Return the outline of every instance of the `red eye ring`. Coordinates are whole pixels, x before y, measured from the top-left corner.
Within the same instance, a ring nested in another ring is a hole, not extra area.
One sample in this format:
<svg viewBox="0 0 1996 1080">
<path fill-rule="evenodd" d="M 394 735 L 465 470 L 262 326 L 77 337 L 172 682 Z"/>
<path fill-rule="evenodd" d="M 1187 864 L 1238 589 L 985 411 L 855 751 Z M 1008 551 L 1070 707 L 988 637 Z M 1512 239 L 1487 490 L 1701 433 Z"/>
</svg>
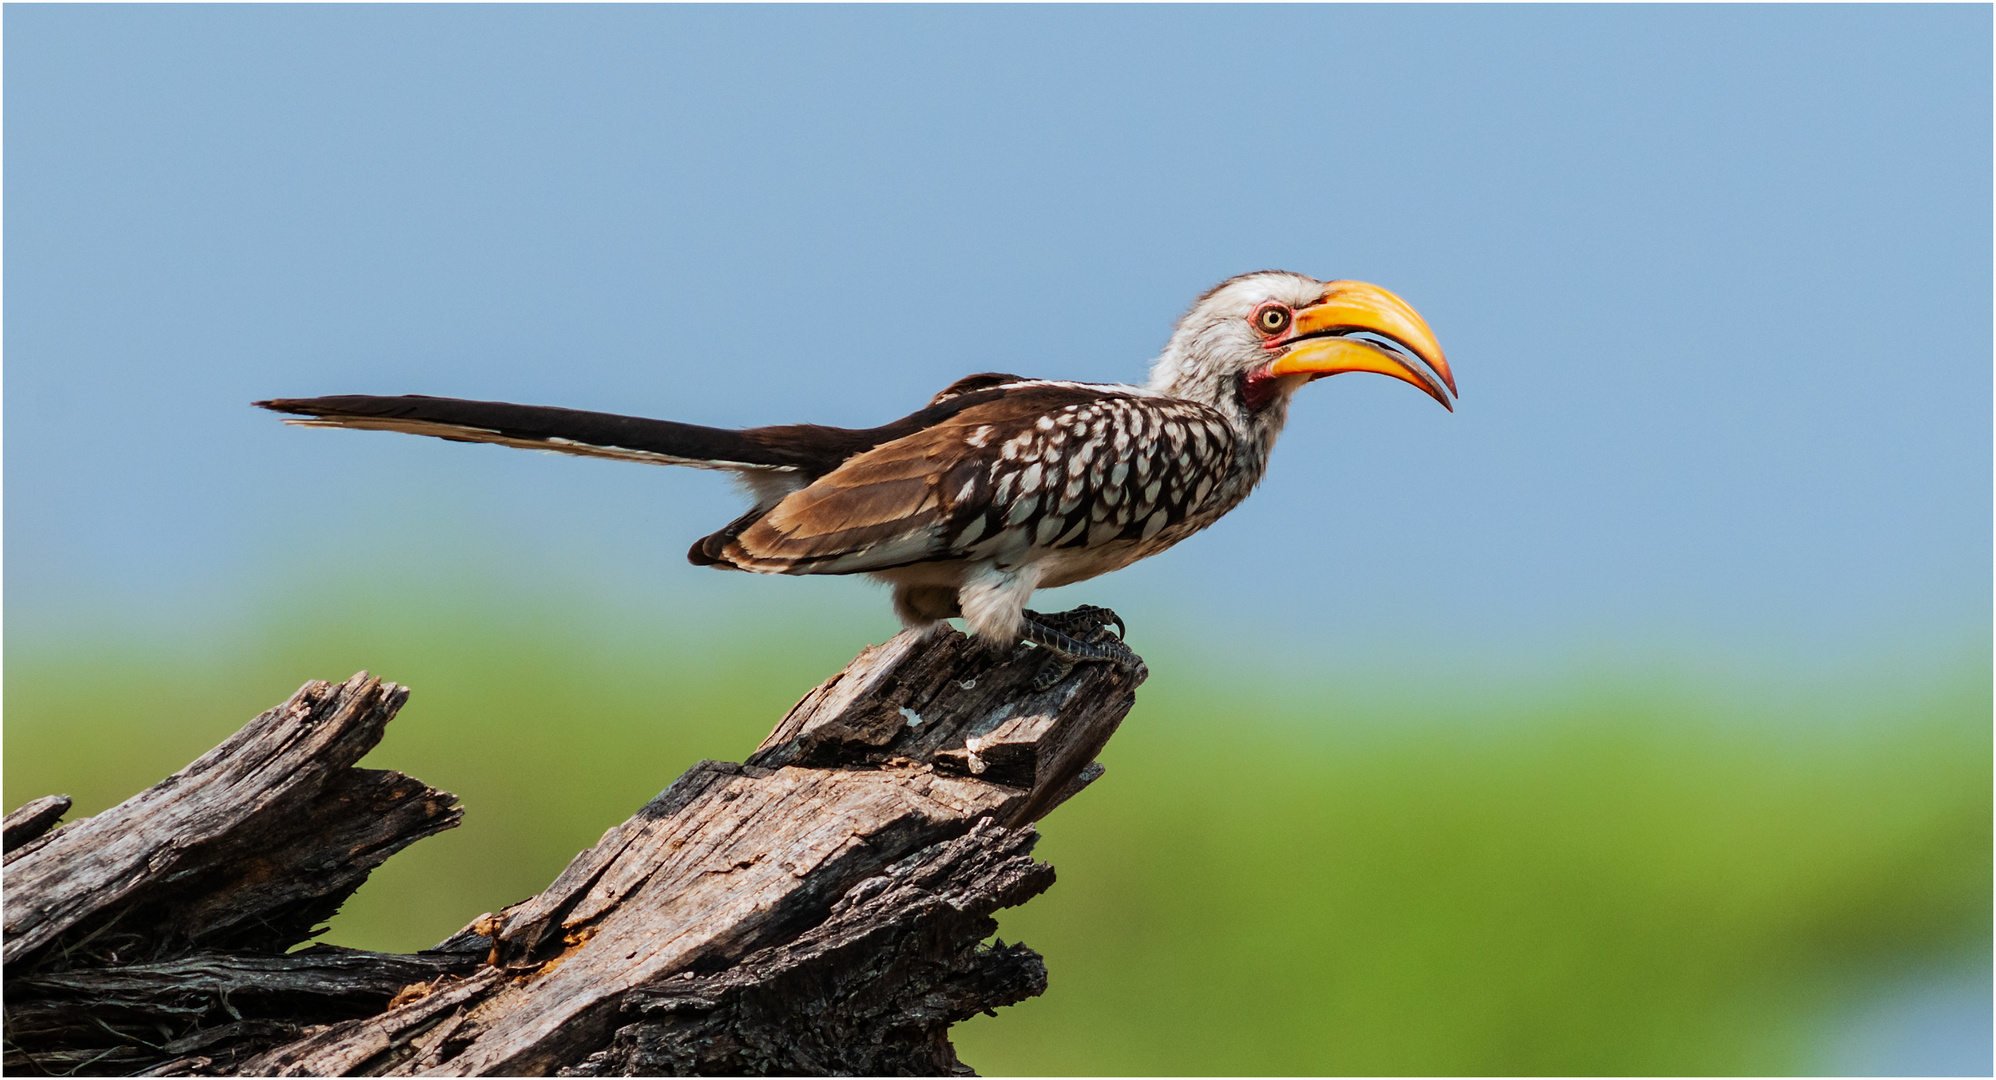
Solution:
<svg viewBox="0 0 1996 1080">
<path fill-rule="evenodd" d="M 1285 331 L 1290 326 L 1293 316 L 1289 309 L 1278 304 L 1269 304 L 1257 310 L 1250 318 L 1253 325 L 1263 335 L 1272 337 Z"/>
</svg>

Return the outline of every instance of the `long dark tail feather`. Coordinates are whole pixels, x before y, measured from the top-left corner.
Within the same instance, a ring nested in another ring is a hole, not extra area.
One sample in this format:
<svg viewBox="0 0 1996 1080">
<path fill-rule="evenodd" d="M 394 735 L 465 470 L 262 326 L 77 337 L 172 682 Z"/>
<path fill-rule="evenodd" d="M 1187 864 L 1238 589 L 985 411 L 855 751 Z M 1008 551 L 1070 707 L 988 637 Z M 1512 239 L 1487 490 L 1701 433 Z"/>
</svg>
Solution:
<svg viewBox="0 0 1996 1080">
<path fill-rule="evenodd" d="M 588 456 L 736 471 L 757 487 L 756 474 L 780 480 L 779 487 L 807 485 L 855 455 L 918 431 L 983 401 L 1007 394 L 1001 383 L 1021 381 L 1016 376 L 989 374 L 967 377 L 936 396 L 928 407 L 888 424 L 870 429 L 850 429 L 809 424 L 773 426 L 736 430 L 563 408 L 413 395 L 390 396 L 348 395 L 257 401 L 254 405 L 299 417 L 285 422 L 302 426 L 384 430 Z"/>
<path fill-rule="evenodd" d="M 480 442 L 598 457 L 741 471 L 777 470 L 800 473 L 808 482 L 880 440 L 870 432 L 806 425 L 735 430 L 571 409 L 412 395 L 395 396 L 345 395 L 298 399 L 275 399 L 253 403 L 264 408 L 305 418 L 286 421 L 296 425 L 396 431 L 466 442 Z"/>
</svg>

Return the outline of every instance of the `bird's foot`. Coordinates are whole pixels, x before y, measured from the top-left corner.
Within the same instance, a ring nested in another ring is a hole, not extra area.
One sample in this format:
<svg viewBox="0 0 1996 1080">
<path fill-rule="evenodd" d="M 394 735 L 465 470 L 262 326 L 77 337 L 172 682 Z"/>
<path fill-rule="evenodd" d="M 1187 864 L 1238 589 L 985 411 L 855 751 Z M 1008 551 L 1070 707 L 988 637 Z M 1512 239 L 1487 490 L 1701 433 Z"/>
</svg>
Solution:
<svg viewBox="0 0 1996 1080">
<path fill-rule="evenodd" d="M 1125 631 L 1124 622 L 1110 609 L 1085 605 L 1068 611 L 1045 615 L 1026 611 L 1022 637 L 1047 654 L 1031 684 L 1034 691 L 1044 691 L 1059 683 L 1081 662 L 1112 662 L 1123 666 L 1141 683 L 1148 673 L 1145 663 L 1120 639 Z M 1116 626 L 1117 634 L 1111 635 L 1107 627 Z"/>
<path fill-rule="evenodd" d="M 1049 628 L 1084 639 L 1110 625 L 1116 626 L 1117 638 L 1126 637 L 1126 626 L 1120 616 L 1112 610 L 1094 605 L 1081 605 L 1067 611 L 1045 614 L 1028 611 L 1024 613 L 1027 619 Z"/>
</svg>

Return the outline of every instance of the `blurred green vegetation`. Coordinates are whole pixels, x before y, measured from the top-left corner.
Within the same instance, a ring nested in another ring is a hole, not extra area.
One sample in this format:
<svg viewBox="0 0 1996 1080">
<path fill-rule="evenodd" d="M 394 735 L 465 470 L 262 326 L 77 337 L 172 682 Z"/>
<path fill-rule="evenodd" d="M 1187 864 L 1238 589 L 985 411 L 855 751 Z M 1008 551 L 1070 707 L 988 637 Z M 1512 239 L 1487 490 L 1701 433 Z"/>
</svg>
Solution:
<svg viewBox="0 0 1996 1080">
<path fill-rule="evenodd" d="M 1058 866 L 1059 884 L 1003 920 L 1002 936 L 1038 947 L 1052 971 L 1047 995 L 956 1029 L 963 1057 L 984 1073 L 1757 1074 L 1810 1071 L 1827 1022 L 1877 982 L 1987 949 L 1991 903 L 1991 694 L 1987 647 L 1969 648 L 1954 674 L 1866 695 L 1867 672 L 1819 689 L 1770 690 L 1647 673 L 1577 675 L 1504 689 L 1383 685 L 1387 678 L 1216 666 L 1151 645 L 1155 675 L 1107 754 L 1108 776 L 1044 823 L 1040 855 Z M 5 805 L 61 790 L 93 813 L 160 779 L 311 678 L 339 679 L 365 667 L 417 691 L 367 765 L 405 770 L 464 799 L 466 824 L 393 858 L 336 918 L 327 941 L 401 951 L 433 944 L 475 916 L 538 891 L 572 856 L 703 756 L 739 760 L 802 692 L 893 628 L 751 615 L 704 634 L 700 611 L 640 617 L 445 589 L 430 597 L 355 589 L 335 608 L 275 598 L 252 634 L 191 626 L 116 640 L 9 636 L 6 653 Z"/>
</svg>

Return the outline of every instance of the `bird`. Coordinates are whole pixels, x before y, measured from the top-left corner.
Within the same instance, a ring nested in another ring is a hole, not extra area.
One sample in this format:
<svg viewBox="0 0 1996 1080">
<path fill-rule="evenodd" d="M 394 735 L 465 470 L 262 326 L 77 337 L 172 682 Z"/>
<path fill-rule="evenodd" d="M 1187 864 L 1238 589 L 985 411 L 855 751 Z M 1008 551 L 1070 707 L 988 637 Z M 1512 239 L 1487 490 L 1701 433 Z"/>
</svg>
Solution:
<svg viewBox="0 0 1996 1080">
<path fill-rule="evenodd" d="M 1411 384 L 1453 412 L 1457 384 L 1428 323 L 1403 299 L 1378 285 L 1267 269 L 1231 277 L 1201 294 L 1178 321 L 1143 385 L 1090 383 L 986 372 L 957 379 L 917 411 L 875 428 L 854 429 L 807 424 L 728 429 L 572 409 L 414 395 L 346 395 L 255 401 L 300 426 L 395 431 L 445 439 L 732 472 L 752 504 L 746 513 L 690 546 L 693 565 L 770 574 L 864 574 L 890 585 L 894 611 L 906 627 L 932 631 L 959 617 L 972 638 L 994 649 L 1019 649 L 1026 641 L 1050 654 L 1033 686 L 1050 687 L 1081 661 L 1111 661 L 1141 667 L 1112 611 L 1092 606 L 1044 615 L 1027 608 L 1034 591 L 1085 581 L 1163 551 L 1214 523 L 1244 500 L 1262 479 L 1293 395 L 1305 384 L 1338 373 L 1374 372 Z"/>
</svg>

